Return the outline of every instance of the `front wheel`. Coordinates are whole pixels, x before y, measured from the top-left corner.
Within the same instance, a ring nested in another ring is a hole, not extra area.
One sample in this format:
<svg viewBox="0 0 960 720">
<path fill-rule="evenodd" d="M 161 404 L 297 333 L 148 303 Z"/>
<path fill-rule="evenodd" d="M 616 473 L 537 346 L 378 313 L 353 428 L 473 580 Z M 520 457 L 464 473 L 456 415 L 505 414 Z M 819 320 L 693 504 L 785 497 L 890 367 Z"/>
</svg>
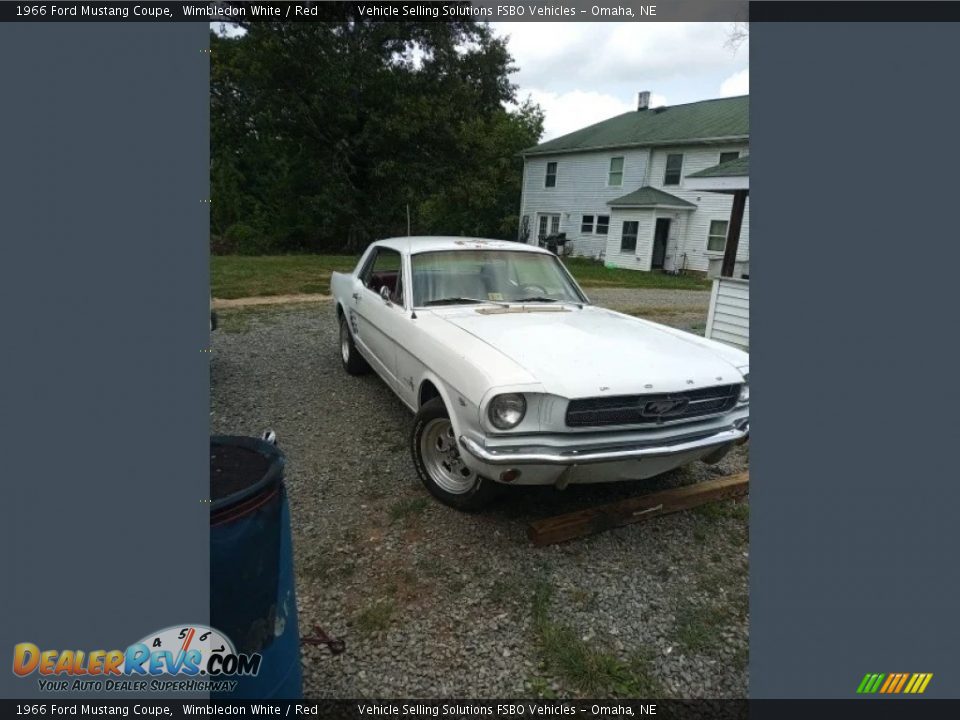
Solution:
<svg viewBox="0 0 960 720">
<path fill-rule="evenodd" d="M 369 366 L 357 350 L 350 332 L 349 323 L 344 315 L 340 315 L 339 322 L 339 331 L 341 358 L 344 369 L 351 375 L 360 375 L 368 372 Z"/>
<path fill-rule="evenodd" d="M 410 442 L 413 460 L 421 480 L 429 492 L 444 504 L 462 511 L 478 510 L 488 504 L 496 495 L 499 489 L 494 482 L 480 476 L 474 472 L 463 462 L 455 433 L 443 401 L 438 397 L 425 402 L 416 415 Z"/>
</svg>

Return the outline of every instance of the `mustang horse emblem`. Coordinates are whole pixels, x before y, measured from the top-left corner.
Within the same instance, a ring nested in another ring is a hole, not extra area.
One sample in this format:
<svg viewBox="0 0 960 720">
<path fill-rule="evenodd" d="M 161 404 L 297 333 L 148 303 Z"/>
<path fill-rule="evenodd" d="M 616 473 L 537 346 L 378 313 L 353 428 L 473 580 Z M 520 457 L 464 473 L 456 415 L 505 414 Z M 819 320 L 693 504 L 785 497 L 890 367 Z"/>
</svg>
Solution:
<svg viewBox="0 0 960 720">
<path fill-rule="evenodd" d="M 648 417 L 663 417 L 678 414 L 683 411 L 689 403 L 689 400 L 685 398 L 666 398 L 647 402 L 642 409 L 642 415 Z"/>
</svg>

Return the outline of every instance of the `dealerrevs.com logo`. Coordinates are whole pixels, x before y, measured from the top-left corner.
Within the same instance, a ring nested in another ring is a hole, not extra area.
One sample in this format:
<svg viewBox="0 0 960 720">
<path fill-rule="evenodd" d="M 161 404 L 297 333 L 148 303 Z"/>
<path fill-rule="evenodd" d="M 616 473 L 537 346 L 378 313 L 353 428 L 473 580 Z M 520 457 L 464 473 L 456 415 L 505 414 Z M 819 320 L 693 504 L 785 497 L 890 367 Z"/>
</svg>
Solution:
<svg viewBox="0 0 960 720">
<path fill-rule="evenodd" d="M 262 658 L 261 654 L 238 654 L 231 640 L 215 629 L 196 624 L 169 627 L 151 634 L 122 650 L 71 650 L 43 649 L 28 641 L 14 645 L 13 674 L 25 678 L 36 675 L 40 691 L 172 691 L 231 692 L 236 685 L 235 676 L 254 676 L 258 674 Z"/>
</svg>

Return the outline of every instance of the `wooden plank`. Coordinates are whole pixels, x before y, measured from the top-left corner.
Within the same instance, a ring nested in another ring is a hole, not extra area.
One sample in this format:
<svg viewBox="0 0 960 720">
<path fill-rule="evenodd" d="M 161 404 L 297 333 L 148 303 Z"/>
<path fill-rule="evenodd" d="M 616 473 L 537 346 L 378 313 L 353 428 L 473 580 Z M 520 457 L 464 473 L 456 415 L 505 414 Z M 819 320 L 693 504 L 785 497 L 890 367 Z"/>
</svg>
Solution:
<svg viewBox="0 0 960 720">
<path fill-rule="evenodd" d="M 732 278 L 722 278 L 719 291 L 720 297 L 727 297 L 745 300 L 749 300 L 749 287 L 747 284 L 734 282 Z"/>
<path fill-rule="evenodd" d="M 721 331 L 734 332 L 743 335 L 749 334 L 750 330 L 750 322 L 741 318 L 731 317 L 727 315 L 720 317 L 718 312 L 718 316 L 713 322 L 713 332 Z"/>
<path fill-rule="evenodd" d="M 722 342 L 736 346 L 746 350 L 749 348 L 749 338 L 741 334 L 733 334 L 721 331 L 715 331 L 713 335 L 713 339 Z"/>
<path fill-rule="evenodd" d="M 749 324 L 745 323 L 735 323 L 724 321 L 726 320 L 715 319 L 714 324 L 714 333 L 721 332 L 734 333 L 742 337 L 749 335 Z"/>
<path fill-rule="evenodd" d="M 722 306 L 727 307 L 732 307 L 739 308 L 742 310 L 750 310 L 750 300 L 742 298 L 731 297 L 728 295 L 722 295 L 718 297 Z"/>
<path fill-rule="evenodd" d="M 566 541 L 646 520 L 651 518 L 692 508 L 700 505 L 747 495 L 749 472 L 739 474 L 663 491 L 648 494 L 605 505 L 548 518 L 531 523 L 528 528 L 528 537 L 536 547 Z"/>
<path fill-rule="evenodd" d="M 749 322 L 749 311 L 729 307 L 725 305 L 719 305 L 717 309 L 715 321 L 716 320 L 731 322 L 741 321 L 747 323 Z"/>
</svg>

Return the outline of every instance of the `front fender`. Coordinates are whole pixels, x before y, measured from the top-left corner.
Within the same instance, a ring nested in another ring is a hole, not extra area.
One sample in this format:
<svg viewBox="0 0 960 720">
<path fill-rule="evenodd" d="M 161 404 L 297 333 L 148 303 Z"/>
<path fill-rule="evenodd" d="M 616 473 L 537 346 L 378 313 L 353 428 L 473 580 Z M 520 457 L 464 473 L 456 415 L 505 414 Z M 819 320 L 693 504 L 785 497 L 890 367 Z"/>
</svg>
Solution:
<svg viewBox="0 0 960 720">
<path fill-rule="evenodd" d="M 479 412 L 478 407 L 462 394 L 430 370 L 423 372 L 418 385 L 418 398 L 422 396 L 423 387 L 428 381 L 436 388 L 447 410 L 455 432 L 457 436 L 468 431 L 477 431 L 479 427 L 476 421 L 472 420 L 478 417 Z"/>
</svg>

